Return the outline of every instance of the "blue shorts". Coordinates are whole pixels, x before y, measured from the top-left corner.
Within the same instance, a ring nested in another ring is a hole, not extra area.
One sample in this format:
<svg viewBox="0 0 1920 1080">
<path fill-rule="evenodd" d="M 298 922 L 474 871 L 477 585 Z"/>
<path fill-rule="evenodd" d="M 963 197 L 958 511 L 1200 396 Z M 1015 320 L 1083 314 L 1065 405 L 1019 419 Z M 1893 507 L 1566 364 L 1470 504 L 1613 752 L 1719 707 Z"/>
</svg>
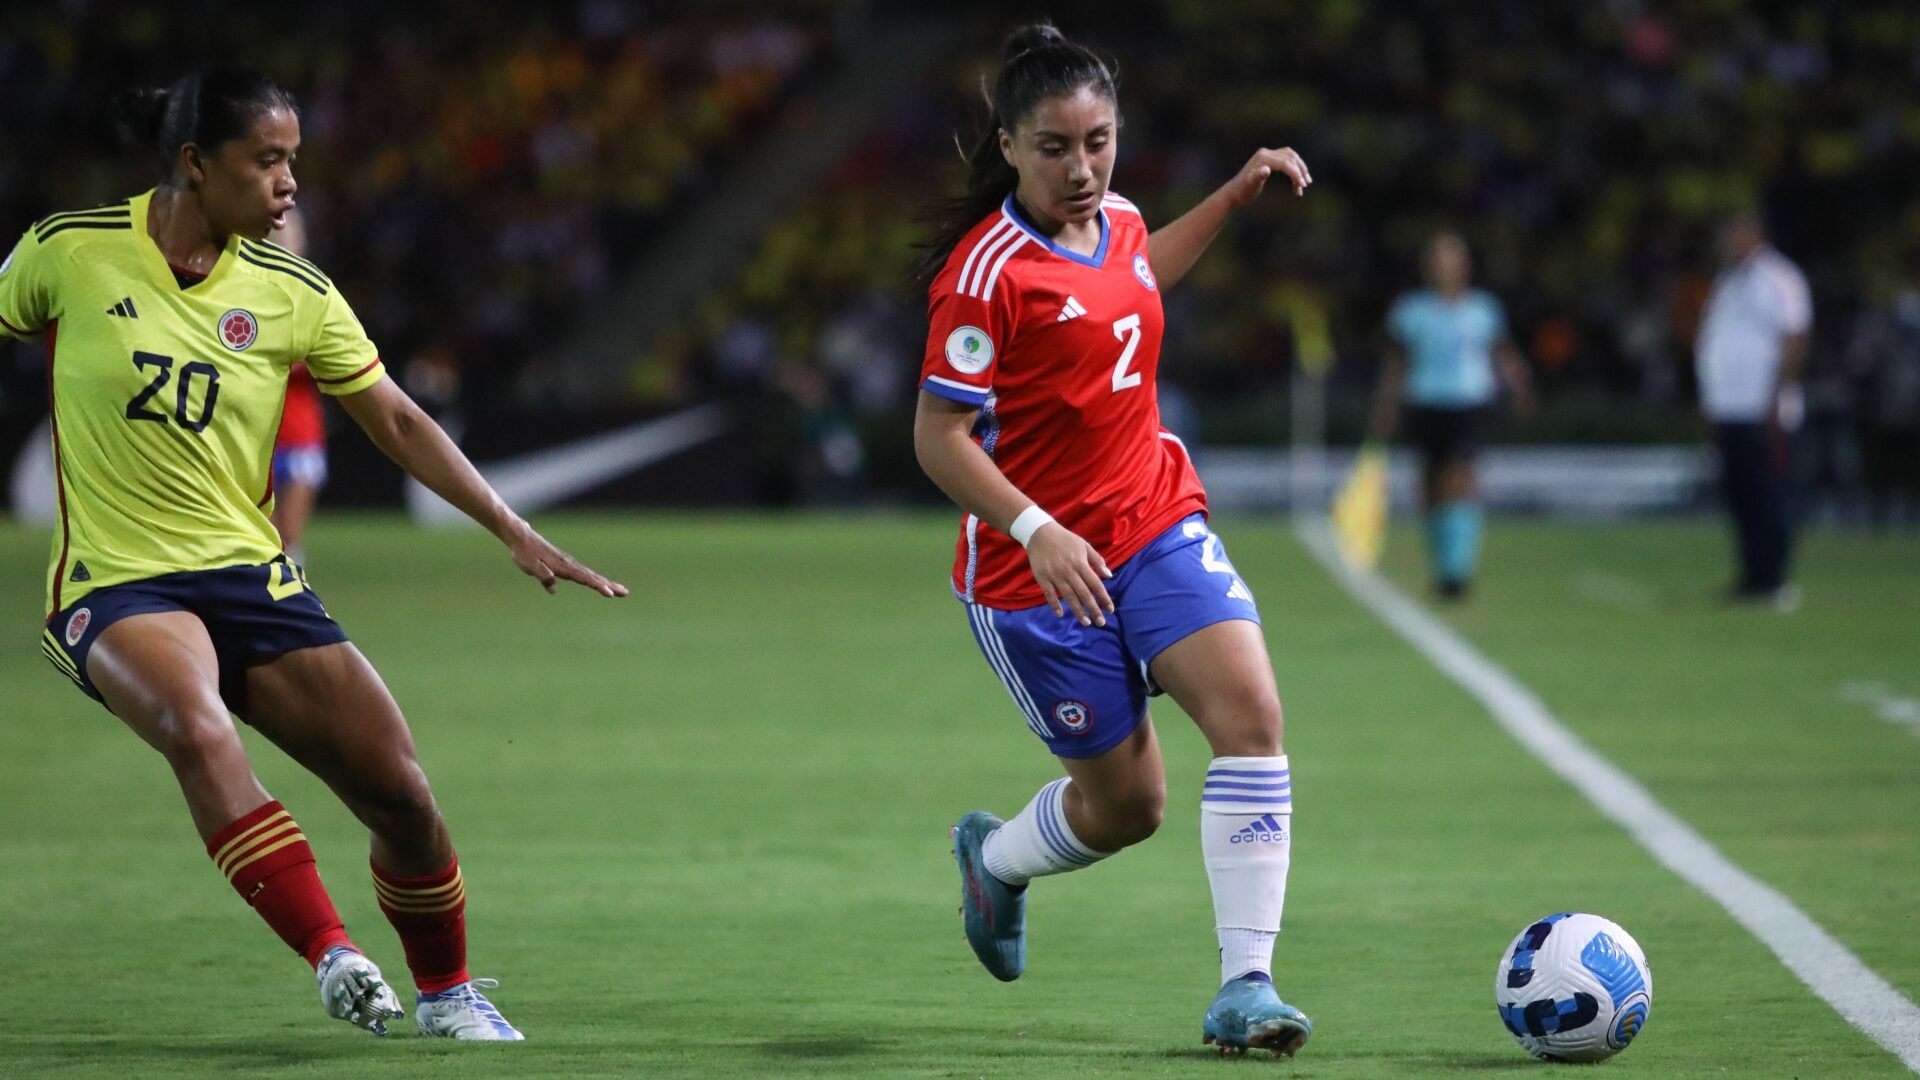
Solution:
<svg viewBox="0 0 1920 1080">
<path fill-rule="evenodd" d="M 276 487 L 285 488 L 297 483 L 307 485 L 317 489 L 324 487 L 328 477 L 328 461 L 325 447 L 321 445 L 296 445 L 277 448 L 274 452 L 272 462 L 273 476 Z"/>
<path fill-rule="evenodd" d="M 221 695 L 231 711 L 241 714 L 244 704 L 244 672 L 248 665 L 298 649 L 347 641 L 346 633 L 328 614 L 317 595 L 306 584 L 304 571 L 281 556 L 270 563 L 174 573 L 94 590 L 48 620 L 41 645 L 49 660 L 92 699 L 105 703 L 87 675 L 87 654 L 105 628 L 126 617 L 153 612 L 186 611 L 196 615 L 206 627 L 219 661 Z"/>
<path fill-rule="evenodd" d="M 1105 585 L 1117 609 L 1106 617 L 1106 626 L 1082 626 L 1072 613 L 1057 617 L 1047 605 L 1011 611 L 966 605 L 976 642 L 1026 718 L 1029 727 L 1058 758 L 1091 758 L 1107 752 L 1131 735 L 1145 715 L 1148 697 L 1162 692 L 1152 681 L 1148 666 L 1166 648 L 1209 625 L 1230 620 L 1261 621 L 1252 595 L 1230 563 L 1202 514 L 1195 514 L 1170 528 L 1125 563 Z"/>
</svg>

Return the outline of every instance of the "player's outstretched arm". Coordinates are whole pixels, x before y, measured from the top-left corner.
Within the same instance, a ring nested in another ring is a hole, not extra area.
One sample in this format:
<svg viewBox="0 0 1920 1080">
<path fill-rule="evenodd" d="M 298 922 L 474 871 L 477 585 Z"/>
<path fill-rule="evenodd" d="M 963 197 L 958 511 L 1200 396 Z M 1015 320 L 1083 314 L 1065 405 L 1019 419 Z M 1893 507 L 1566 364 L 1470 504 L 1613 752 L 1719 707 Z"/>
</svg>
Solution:
<svg viewBox="0 0 1920 1080">
<path fill-rule="evenodd" d="M 1493 351 L 1498 370 L 1506 385 L 1515 413 L 1524 418 L 1532 415 L 1537 405 L 1537 398 L 1529 368 L 1516 343 L 1509 337 L 1504 337 L 1495 344 Z"/>
<path fill-rule="evenodd" d="M 588 568 L 547 541 L 507 506 L 446 434 L 391 378 L 383 378 L 364 390 L 339 398 L 347 411 L 383 452 L 421 483 L 494 534 L 507 546 L 517 566 L 553 593 L 557 579 L 575 582 L 609 597 L 626 597 L 629 589 Z"/>
<path fill-rule="evenodd" d="M 924 471 L 957 505 L 999 531 L 1014 536 L 1015 522 L 1037 505 L 1006 478 L 993 461 L 969 435 L 978 409 L 922 391 L 916 412 L 914 434 L 916 456 Z M 1031 568 L 1049 606 L 1059 616 L 1068 608 L 1083 625 L 1105 625 L 1105 614 L 1115 610 L 1103 580 L 1112 576 L 1100 553 L 1088 542 L 1041 512 L 1041 523 L 1022 542 L 1027 546 Z"/>
<path fill-rule="evenodd" d="M 1149 239 L 1149 257 L 1162 291 L 1178 283 L 1205 251 L 1232 212 L 1255 201 L 1276 171 L 1288 177 L 1296 195 L 1303 195 L 1312 181 L 1304 160 L 1290 148 L 1258 150 L 1237 175 L 1181 217 L 1153 232 Z"/>
</svg>

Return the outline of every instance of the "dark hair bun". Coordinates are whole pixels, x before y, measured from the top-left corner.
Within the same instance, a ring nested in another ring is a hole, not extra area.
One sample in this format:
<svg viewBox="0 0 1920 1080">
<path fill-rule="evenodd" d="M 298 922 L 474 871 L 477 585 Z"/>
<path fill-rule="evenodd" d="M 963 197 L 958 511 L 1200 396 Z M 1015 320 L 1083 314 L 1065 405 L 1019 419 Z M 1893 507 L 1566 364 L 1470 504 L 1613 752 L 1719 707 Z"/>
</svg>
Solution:
<svg viewBox="0 0 1920 1080">
<path fill-rule="evenodd" d="M 153 143 L 158 138 L 170 97 L 170 91 L 165 88 L 135 88 L 122 91 L 113 99 L 112 110 L 115 121 L 129 141 L 142 145 Z"/>
<path fill-rule="evenodd" d="M 135 88 L 116 95 L 112 104 L 112 114 L 124 137 L 131 143 L 151 150 L 163 179 L 172 177 L 178 163 L 181 147 L 195 143 L 203 153 L 215 154 L 226 141 L 245 137 L 259 115 L 274 109 L 284 109 L 297 117 L 298 107 L 291 94 L 263 75 L 241 68 L 217 67 L 186 75 L 164 88 Z"/>
<path fill-rule="evenodd" d="M 1007 38 L 1003 51 L 1003 61 L 1010 63 L 1023 54 L 1040 48 L 1067 44 L 1067 39 L 1057 27 L 1050 23 L 1041 22 L 1018 28 Z"/>
</svg>

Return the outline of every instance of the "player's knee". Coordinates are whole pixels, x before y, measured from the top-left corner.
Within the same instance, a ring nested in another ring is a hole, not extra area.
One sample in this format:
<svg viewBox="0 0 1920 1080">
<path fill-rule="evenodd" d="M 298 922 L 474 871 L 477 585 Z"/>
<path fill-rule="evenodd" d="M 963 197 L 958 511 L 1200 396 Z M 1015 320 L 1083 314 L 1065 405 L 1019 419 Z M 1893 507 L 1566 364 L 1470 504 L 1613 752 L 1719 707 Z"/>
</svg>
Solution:
<svg viewBox="0 0 1920 1080">
<path fill-rule="evenodd" d="M 1247 756 L 1277 756 L 1283 753 L 1284 716 L 1277 694 L 1268 693 L 1251 706 L 1253 721 L 1250 734 L 1252 745 Z"/>
<path fill-rule="evenodd" d="M 1271 757 L 1283 753 L 1284 716 L 1278 696 L 1269 688 L 1242 687 L 1229 692 L 1214 705 L 1212 722 L 1206 725 L 1216 756 Z"/>
<path fill-rule="evenodd" d="M 237 732 L 223 708 L 214 708 L 202 702 L 166 708 L 161 711 L 153 728 L 159 733 L 158 748 L 176 770 L 204 768 L 237 755 L 244 759 L 244 750 Z"/>
<path fill-rule="evenodd" d="M 439 820 L 439 812 L 424 774 L 417 764 L 409 763 L 387 782 L 363 794 L 361 807 L 362 815 L 374 830 L 384 836 L 403 836 L 420 835 L 433 831 Z"/>
</svg>

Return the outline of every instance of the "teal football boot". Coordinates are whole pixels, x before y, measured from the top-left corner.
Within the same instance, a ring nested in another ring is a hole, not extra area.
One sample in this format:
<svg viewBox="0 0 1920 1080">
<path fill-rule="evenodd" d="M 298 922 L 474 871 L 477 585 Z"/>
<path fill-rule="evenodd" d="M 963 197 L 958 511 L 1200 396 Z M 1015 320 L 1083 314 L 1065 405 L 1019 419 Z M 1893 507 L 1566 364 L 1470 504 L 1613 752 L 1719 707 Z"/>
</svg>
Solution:
<svg viewBox="0 0 1920 1080">
<path fill-rule="evenodd" d="M 1280 1000 L 1269 976 L 1263 972 L 1253 972 L 1234 979 L 1223 985 L 1205 1014 L 1203 1026 L 1203 1044 L 1218 1044 L 1222 1055 L 1242 1053 L 1251 1048 L 1261 1048 L 1291 1057 L 1311 1035 L 1311 1023 L 1305 1014 Z"/>
<path fill-rule="evenodd" d="M 1018 978 L 1024 970 L 1025 950 L 1024 917 L 1025 887 L 1008 886 L 987 871 L 980 856 L 985 838 L 1003 825 L 1002 820 L 984 811 L 973 811 L 962 817 L 952 829 L 953 852 L 962 878 L 962 912 L 967 939 L 980 962 L 996 979 L 1009 982 Z"/>
</svg>

